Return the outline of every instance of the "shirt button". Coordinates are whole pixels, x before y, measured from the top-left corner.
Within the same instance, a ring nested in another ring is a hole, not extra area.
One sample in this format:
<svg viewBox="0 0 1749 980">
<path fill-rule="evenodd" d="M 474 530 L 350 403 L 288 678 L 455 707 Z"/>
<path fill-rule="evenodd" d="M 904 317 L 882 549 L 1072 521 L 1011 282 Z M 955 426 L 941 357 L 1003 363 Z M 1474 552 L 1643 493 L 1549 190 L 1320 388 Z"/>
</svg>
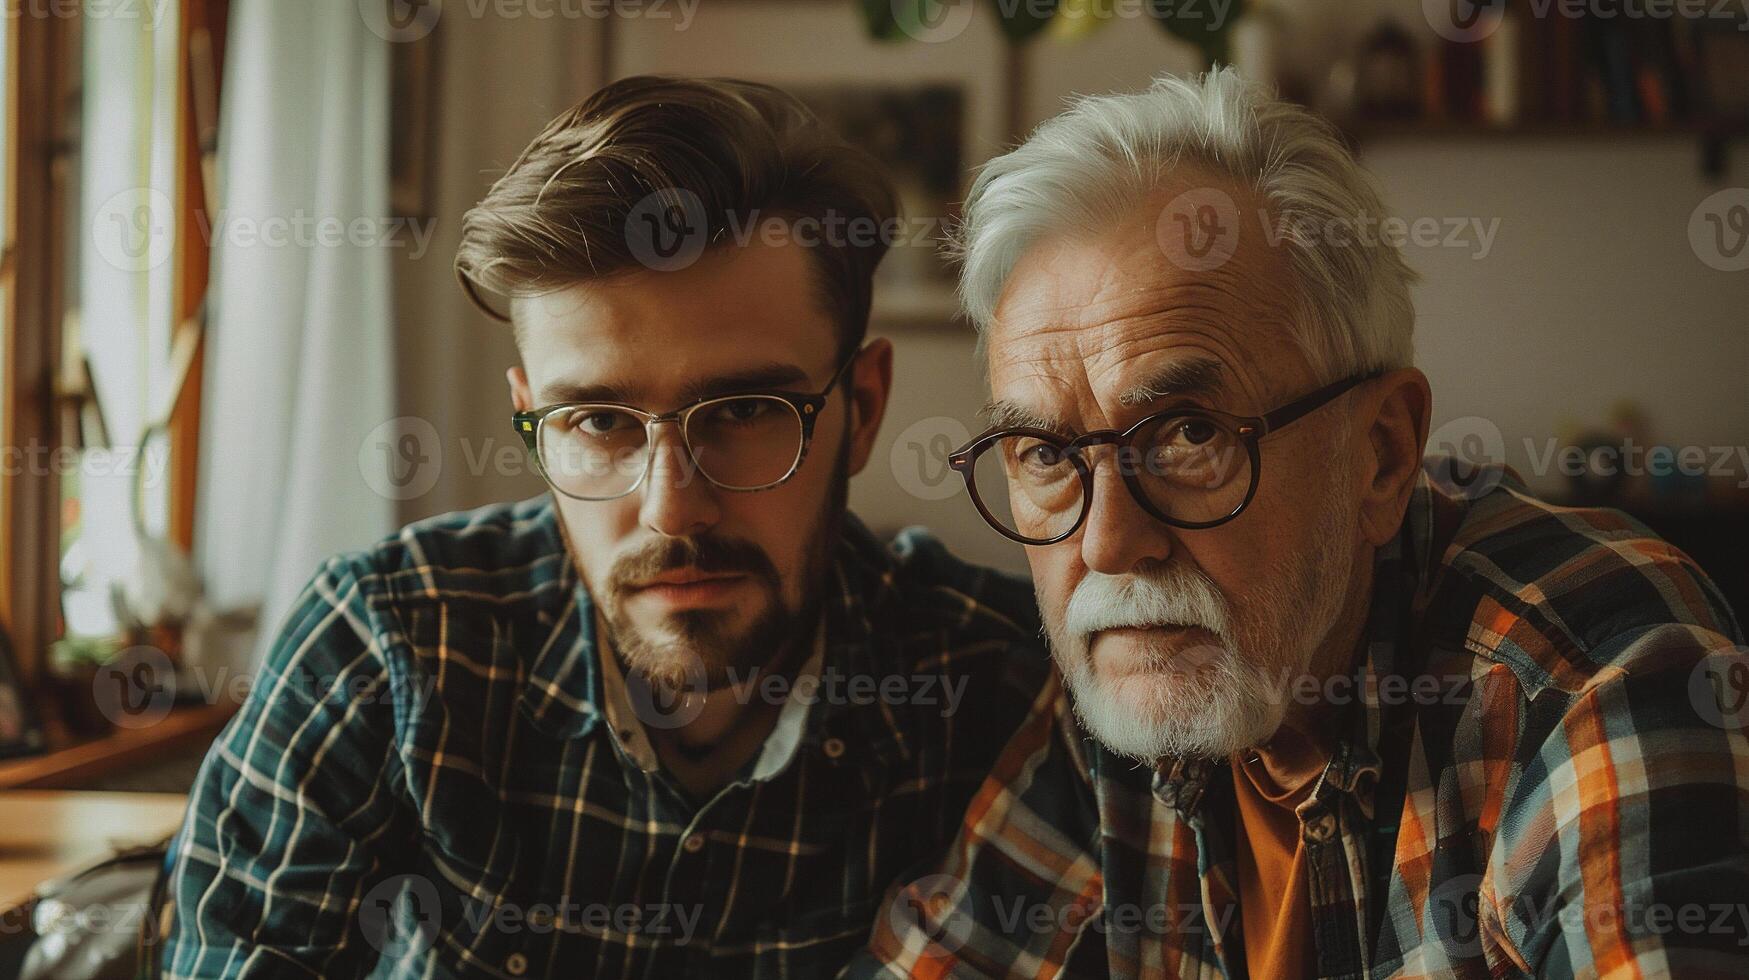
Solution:
<svg viewBox="0 0 1749 980">
<path fill-rule="evenodd" d="M 695 833 L 686 838 L 683 842 L 683 847 L 686 852 L 696 854 L 702 850 L 705 844 L 704 838 L 701 834 Z"/>
<path fill-rule="evenodd" d="M 827 758 L 836 760 L 842 757 L 845 751 L 845 744 L 840 738 L 831 737 L 824 740 L 822 744 L 822 749 Z"/>
<path fill-rule="evenodd" d="M 528 964 L 525 956 L 520 953 L 512 953 L 507 959 L 505 965 L 506 972 L 513 976 L 521 976 L 526 972 Z"/>
</svg>

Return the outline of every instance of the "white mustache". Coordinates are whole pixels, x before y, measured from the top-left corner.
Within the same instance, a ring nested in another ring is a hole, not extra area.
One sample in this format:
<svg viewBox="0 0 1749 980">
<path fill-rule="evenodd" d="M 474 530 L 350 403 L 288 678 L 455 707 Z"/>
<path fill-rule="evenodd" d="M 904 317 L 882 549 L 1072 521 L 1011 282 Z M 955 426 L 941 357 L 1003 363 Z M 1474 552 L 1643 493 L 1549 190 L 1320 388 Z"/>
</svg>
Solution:
<svg viewBox="0 0 1749 980">
<path fill-rule="evenodd" d="M 1069 636 L 1086 636 L 1108 629 L 1174 626 L 1205 628 L 1217 636 L 1226 637 L 1230 619 L 1227 604 L 1213 582 L 1203 573 L 1186 565 L 1172 564 L 1152 573 L 1114 576 L 1090 571 L 1077 586 L 1064 613 L 1063 629 Z"/>
</svg>

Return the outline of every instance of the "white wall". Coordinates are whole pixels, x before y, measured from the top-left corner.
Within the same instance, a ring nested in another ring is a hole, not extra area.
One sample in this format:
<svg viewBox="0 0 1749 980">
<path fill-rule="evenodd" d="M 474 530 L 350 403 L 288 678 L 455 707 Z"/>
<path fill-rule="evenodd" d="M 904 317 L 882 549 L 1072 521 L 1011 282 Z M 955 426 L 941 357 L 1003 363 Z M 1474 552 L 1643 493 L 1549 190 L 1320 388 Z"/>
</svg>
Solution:
<svg viewBox="0 0 1749 980">
<path fill-rule="evenodd" d="M 450 4 L 437 26 L 440 76 L 436 98 L 430 241 L 425 253 L 415 258 L 408 249 L 396 250 L 395 305 L 399 369 L 396 411 L 430 421 L 437 431 L 443 456 L 440 476 L 429 493 L 400 502 L 404 521 L 447 511 L 535 495 L 545 489 L 541 479 L 521 469 L 520 442 L 509 423 L 512 410 L 504 372 L 516 359 L 509 327 L 477 312 L 462 294 L 451 271 L 463 216 L 551 118 L 589 93 L 597 78 L 595 23 L 574 21 L 557 30 L 550 20 L 466 17 L 470 4 Z M 502 467 L 492 463 L 507 445 L 518 466 Z"/>
<path fill-rule="evenodd" d="M 1638 402 L 1656 436 L 1683 444 L 1744 445 L 1749 438 L 1749 273 L 1716 271 L 1701 262 L 1688 245 L 1688 221 L 1696 205 L 1721 186 L 1749 186 L 1749 146 L 1738 146 L 1729 178 L 1720 184 L 1703 177 L 1694 141 L 1677 138 L 1641 144 L 1528 143 L 1507 145 L 1434 142 L 1381 145 L 1365 154 L 1395 212 L 1406 216 L 1473 217 L 1501 222 L 1491 254 L 1477 261 L 1469 248 L 1413 248 L 1408 257 L 1425 279 L 1416 292 L 1418 360 L 1435 388 L 1435 424 L 1475 415 L 1500 427 L 1511 462 L 1540 488 L 1560 487 L 1559 473 L 1531 473 L 1523 442 L 1533 440 L 1540 455 L 1547 439 L 1602 426 L 1619 400 Z"/>
<path fill-rule="evenodd" d="M 1413 142 L 1369 145 L 1364 152 L 1394 211 L 1407 217 L 1500 219 L 1491 254 L 1477 261 L 1471 249 L 1411 249 L 1410 260 L 1426 277 L 1417 294 L 1420 362 L 1434 382 L 1436 422 L 1482 415 L 1497 425 L 1521 468 L 1523 439 L 1553 436 L 1574 423 L 1600 423 L 1616 400 L 1634 398 L 1663 437 L 1685 442 L 1743 444 L 1748 440 L 1749 274 L 1716 272 L 1698 261 L 1686 243 L 1687 219 L 1697 203 L 1719 186 L 1749 186 L 1748 147 L 1741 145 L 1723 182 L 1705 179 L 1693 142 Z M 403 404 L 440 415 L 459 433 L 508 435 L 501 374 L 511 355 L 504 333 L 468 313 L 447 278 L 460 212 L 552 113 L 586 93 L 593 68 L 594 26 L 574 23 L 520 31 L 482 22 L 446 50 L 448 138 L 436 254 L 409 268 L 402 290 L 404 336 L 413 335 L 407 382 L 436 388 L 404 392 Z M 686 31 L 667 23 L 619 22 L 616 71 L 731 74 L 789 85 L 842 79 L 961 80 L 971 94 L 966 153 L 974 163 L 1004 143 L 1000 38 L 983 16 L 948 44 L 880 43 L 865 38 L 854 4 L 740 0 L 703 6 Z M 853 485 L 852 505 L 877 527 L 926 522 L 967 556 L 1018 568 L 1021 552 L 985 529 L 962 497 L 929 501 L 905 489 L 889 460 L 896 437 L 927 438 L 959 424 L 974 432 L 984 394 L 973 368 L 973 339 L 964 328 L 944 324 L 939 329 L 880 327 L 899 347 L 895 397 L 874 463 Z M 1029 125 L 1055 112 L 1066 94 L 1140 88 L 1157 72 L 1192 69 L 1195 55 L 1150 23 L 1118 23 L 1082 42 L 1037 41 L 1030 55 L 1023 115 Z M 1290 62 L 1321 65 L 1360 34 L 1380 10 L 1416 27 L 1420 0 L 1370 0 L 1342 5 L 1339 17 L 1326 0 L 1286 3 L 1291 29 Z M 527 482 L 478 478 L 452 467 L 430 496 L 408 503 L 410 515 L 522 493 Z"/>
</svg>

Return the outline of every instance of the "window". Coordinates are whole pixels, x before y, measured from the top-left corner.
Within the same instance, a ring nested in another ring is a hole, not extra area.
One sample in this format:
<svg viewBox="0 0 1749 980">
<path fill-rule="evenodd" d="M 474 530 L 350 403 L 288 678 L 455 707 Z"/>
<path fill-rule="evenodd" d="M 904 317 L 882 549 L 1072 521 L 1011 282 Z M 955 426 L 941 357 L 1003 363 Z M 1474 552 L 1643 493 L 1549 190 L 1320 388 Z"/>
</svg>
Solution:
<svg viewBox="0 0 1749 980">
<path fill-rule="evenodd" d="M 127 614 L 117 614 L 116 590 L 150 605 L 165 547 L 141 547 L 142 539 L 185 551 L 191 541 L 198 405 L 199 344 L 198 312 L 207 280 L 210 216 L 204 175 L 209 169 L 227 0 L 158 0 L 129 4 L 0 0 L 0 75 L 9 96 L 0 147 L 0 222 L 6 246 L 0 268 L 0 312 L 5 328 L 0 350 L 0 424 L 7 457 L 0 464 L 0 608 L 27 680 L 42 684 L 49 645 L 64 634 L 134 639 Z M 178 637 L 157 632 L 146 639 L 174 653 Z"/>
</svg>

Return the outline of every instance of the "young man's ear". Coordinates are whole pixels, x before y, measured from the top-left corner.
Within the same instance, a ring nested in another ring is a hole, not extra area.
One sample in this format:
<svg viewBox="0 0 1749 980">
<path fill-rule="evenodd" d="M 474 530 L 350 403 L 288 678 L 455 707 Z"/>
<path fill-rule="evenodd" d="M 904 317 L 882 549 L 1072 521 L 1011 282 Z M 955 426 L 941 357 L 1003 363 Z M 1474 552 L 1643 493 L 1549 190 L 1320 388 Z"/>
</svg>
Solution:
<svg viewBox="0 0 1749 980">
<path fill-rule="evenodd" d="M 514 366 L 507 370 L 506 375 L 510 388 L 514 411 L 519 412 L 528 411 L 534 407 L 530 390 L 524 369 L 520 366 Z"/>
<path fill-rule="evenodd" d="M 1428 434 L 1431 394 L 1426 376 L 1416 368 L 1407 368 L 1389 372 L 1374 382 L 1360 407 L 1367 422 L 1363 449 L 1365 466 L 1360 487 L 1360 524 L 1365 539 L 1375 547 L 1382 546 L 1398 533 L 1411 495 L 1422 470 L 1422 459 Z"/>
<path fill-rule="evenodd" d="M 868 342 L 846 376 L 851 410 L 850 433 L 849 474 L 861 473 L 872 453 L 890 393 L 893 364 L 893 347 L 889 340 L 878 338 Z"/>
</svg>

